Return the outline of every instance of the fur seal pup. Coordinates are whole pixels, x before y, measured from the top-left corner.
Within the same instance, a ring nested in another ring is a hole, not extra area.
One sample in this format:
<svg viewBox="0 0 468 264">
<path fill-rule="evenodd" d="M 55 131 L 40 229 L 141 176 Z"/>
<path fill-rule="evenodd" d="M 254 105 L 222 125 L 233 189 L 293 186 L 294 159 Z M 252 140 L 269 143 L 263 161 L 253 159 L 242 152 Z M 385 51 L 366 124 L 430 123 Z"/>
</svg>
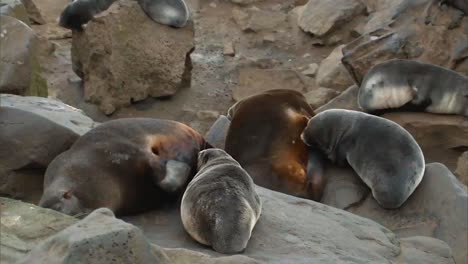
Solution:
<svg viewBox="0 0 468 264">
<path fill-rule="evenodd" d="M 423 154 L 419 146 L 410 133 L 394 122 L 380 117 L 352 110 L 332 109 L 321 112 L 311 119 L 300 138 L 308 145 L 319 148 L 326 154 L 331 161 L 339 165 L 349 164 L 371 190 L 374 198 L 384 208 L 391 209 L 400 207 L 414 191 L 421 181 L 425 170 L 425 163 Z"/>
<path fill-rule="evenodd" d="M 365 76 L 358 93 L 358 103 L 361 109 L 367 112 L 378 112 L 387 109 L 395 109 L 415 111 L 416 110 L 422 110 L 433 113 L 444 114 L 457 114 L 468 116 L 468 78 L 454 71 L 439 66 L 412 60 L 394 59 L 378 64 L 371 68 Z"/>
<path fill-rule="evenodd" d="M 320 152 L 306 146 L 299 137 L 306 126 L 309 118 L 314 115 L 312 108 L 308 105 L 305 98 L 300 92 L 284 89 L 275 89 L 250 96 L 238 102 L 228 110 L 228 117 L 231 121 L 226 137 L 225 146 L 226 152 L 239 162 L 244 169 L 249 173 L 256 184 L 280 192 L 317 201 L 320 200 L 325 186 L 325 179 L 323 170 L 324 162 Z"/>
<path fill-rule="evenodd" d="M 255 190 L 255 186 L 249 174 L 241 167 L 239 163 L 222 149 L 213 148 L 201 151 L 198 156 L 198 171 L 183 194 L 181 205 L 181 217 L 184 228 L 191 237 L 200 243 L 212 247 L 215 251 L 226 254 L 239 253 L 245 249 L 251 236 L 252 231 L 260 216 L 262 205 L 261 201 Z"/>
<path fill-rule="evenodd" d="M 168 120 L 145 118 L 124 118 L 105 122 L 91 130 L 79 138 L 69 149 L 58 156 L 51 162 L 46 171 L 44 179 L 44 192 L 39 203 L 40 206 L 53 209 L 69 215 L 85 214 L 99 207 L 107 207 L 118 215 L 137 213 L 160 205 L 162 200 L 179 197 L 183 190 L 195 173 L 198 152 L 203 149 L 209 147 L 200 134 L 191 128 L 181 123 Z"/>
<path fill-rule="evenodd" d="M 177 28 L 185 26 L 190 16 L 189 10 L 184 0 L 137 0 L 140 6 L 147 16 L 149 16 L 152 20 L 161 24 Z M 67 5 L 60 15 L 59 24 L 62 27 L 73 30 L 82 31 L 82 25 L 88 23 L 93 17 L 109 8 L 116 0 L 74 0 L 73 2 Z"/>
</svg>

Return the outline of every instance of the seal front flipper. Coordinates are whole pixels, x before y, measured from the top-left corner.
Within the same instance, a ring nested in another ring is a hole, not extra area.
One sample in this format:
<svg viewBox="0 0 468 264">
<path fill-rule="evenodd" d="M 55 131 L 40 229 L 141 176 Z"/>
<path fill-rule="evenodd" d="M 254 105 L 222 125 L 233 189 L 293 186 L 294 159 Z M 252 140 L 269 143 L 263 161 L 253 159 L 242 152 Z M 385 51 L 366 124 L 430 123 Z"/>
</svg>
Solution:
<svg viewBox="0 0 468 264">
<path fill-rule="evenodd" d="M 323 154 L 317 149 L 313 149 L 309 148 L 308 152 L 307 175 L 307 188 L 311 194 L 311 198 L 315 201 L 320 201 L 322 197 L 324 189 L 325 189 L 326 181 L 324 170 L 325 160 L 326 160 Z"/>
<path fill-rule="evenodd" d="M 181 189 L 188 182 L 191 172 L 191 167 L 186 163 L 180 161 L 174 160 L 169 160 L 163 164 L 159 160 L 154 160 L 149 164 L 152 169 L 152 174 L 153 182 L 163 190 L 169 193 L 175 192 Z"/>
<path fill-rule="evenodd" d="M 154 21 L 161 24 L 166 25 L 173 27 L 179 28 L 184 27 L 189 19 L 190 13 L 188 8 L 184 0 L 138 0 L 138 2 L 143 11 Z"/>
</svg>

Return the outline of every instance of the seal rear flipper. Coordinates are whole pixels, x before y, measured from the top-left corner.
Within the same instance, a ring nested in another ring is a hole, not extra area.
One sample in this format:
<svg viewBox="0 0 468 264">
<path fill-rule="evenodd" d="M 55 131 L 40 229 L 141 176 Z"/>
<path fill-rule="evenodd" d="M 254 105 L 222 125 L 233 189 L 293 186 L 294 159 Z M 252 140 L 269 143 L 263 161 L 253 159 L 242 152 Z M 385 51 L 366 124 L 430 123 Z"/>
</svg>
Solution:
<svg viewBox="0 0 468 264">
<path fill-rule="evenodd" d="M 188 183 L 191 172 L 191 167 L 186 163 L 174 160 L 168 160 L 165 165 L 165 169 L 163 172 L 160 168 L 153 171 L 153 182 L 163 190 L 169 193 L 172 193 L 177 191 L 184 187 Z"/>
</svg>

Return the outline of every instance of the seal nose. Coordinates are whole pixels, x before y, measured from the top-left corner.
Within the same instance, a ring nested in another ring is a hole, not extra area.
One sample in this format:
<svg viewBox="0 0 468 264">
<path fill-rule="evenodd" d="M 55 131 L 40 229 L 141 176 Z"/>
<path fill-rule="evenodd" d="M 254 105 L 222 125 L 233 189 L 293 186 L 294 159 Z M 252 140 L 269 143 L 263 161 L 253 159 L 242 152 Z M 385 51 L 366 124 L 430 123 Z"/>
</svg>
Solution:
<svg viewBox="0 0 468 264">
<path fill-rule="evenodd" d="M 304 135 L 304 133 L 303 131 L 300 135 L 300 139 L 305 143 L 306 143 Z"/>
</svg>

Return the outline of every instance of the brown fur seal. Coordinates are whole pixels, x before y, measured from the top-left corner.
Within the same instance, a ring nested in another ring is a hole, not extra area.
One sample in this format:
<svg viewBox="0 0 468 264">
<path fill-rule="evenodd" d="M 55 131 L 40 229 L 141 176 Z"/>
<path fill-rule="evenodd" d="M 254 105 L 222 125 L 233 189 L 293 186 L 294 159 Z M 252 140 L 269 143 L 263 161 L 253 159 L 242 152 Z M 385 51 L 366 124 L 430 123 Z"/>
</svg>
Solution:
<svg viewBox="0 0 468 264">
<path fill-rule="evenodd" d="M 181 123 L 168 120 L 145 118 L 124 118 L 106 122 L 89 131 L 77 140 L 69 150 L 56 157 L 47 168 L 44 181 L 44 193 L 39 204 L 40 206 L 53 209 L 69 215 L 88 213 L 94 209 L 106 206 L 118 215 L 135 213 L 152 208 L 158 205 L 164 197 L 176 196 L 181 193 L 195 172 L 198 152 L 208 146 L 201 135 L 191 128 Z"/>
<path fill-rule="evenodd" d="M 316 200 L 320 200 L 325 184 L 325 179 L 323 173 L 323 161 L 318 150 L 308 148 L 300 139 L 300 135 L 307 124 L 309 118 L 313 116 L 313 110 L 307 103 L 304 96 L 296 91 L 284 89 L 276 89 L 257 94 L 244 99 L 232 106 L 228 112 L 228 117 L 231 121 L 226 137 L 225 150 L 242 165 L 252 177 L 256 184 L 273 190 L 300 197 Z"/>
<path fill-rule="evenodd" d="M 198 172 L 188 186 L 182 198 L 181 209 L 181 217 L 184 228 L 195 240 L 202 244 L 212 246 L 215 251 L 227 254 L 239 253 L 245 249 L 251 236 L 252 231 L 261 214 L 262 203 L 255 190 L 255 186 L 249 174 L 241 167 L 239 163 L 222 149 L 212 148 L 200 152 L 198 158 Z"/>
<path fill-rule="evenodd" d="M 339 109 L 330 109 L 318 114 L 310 120 L 301 137 L 307 145 L 319 148 L 327 155 L 330 160 L 339 165 L 349 164 L 372 191 L 373 196 L 382 207 L 390 209 L 400 207 L 414 191 L 421 181 L 425 170 L 425 162 L 423 154 L 419 146 L 410 133 L 395 122 L 376 116 L 356 111 Z"/>
</svg>

